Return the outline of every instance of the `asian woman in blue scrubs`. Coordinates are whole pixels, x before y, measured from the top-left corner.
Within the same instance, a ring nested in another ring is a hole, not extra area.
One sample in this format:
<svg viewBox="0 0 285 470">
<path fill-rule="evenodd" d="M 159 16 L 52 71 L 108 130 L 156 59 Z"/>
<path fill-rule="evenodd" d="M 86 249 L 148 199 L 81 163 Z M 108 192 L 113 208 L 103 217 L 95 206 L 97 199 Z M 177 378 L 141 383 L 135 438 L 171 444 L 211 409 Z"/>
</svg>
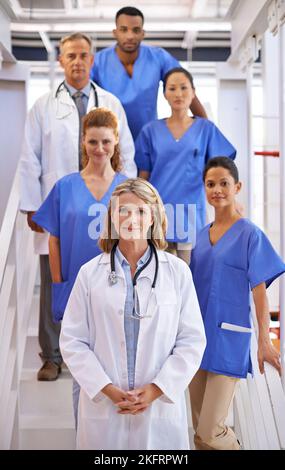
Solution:
<svg viewBox="0 0 285 470">
<path fill-rule="evenodd" d="M 49 246 L 49 256 L 52 279 L 52 308 L 55 321 L 61 321 L 71 291 L 77 275 L 82 265 L 101 253 L 97 244 L 112 193 L 116 186 L 128 178 L 119 172 L 121 167 L 118 139 L 118 122 L 116 116 L 109 110 L 105 108 L 99 108 L 89 112 L 83 119 L 82 165 L 83 171 L 65 176 L 57 182 L 40 208 L 33 217 L 34 221 L 50 233 Z M 79 389 L 75 383 L 74 390 L 74 408 L 76 417 Z"/>
<path fill-rule="evenodd" d="M 235 198 L 241 187 L 237 168 L 233 161 L 225 157 L 210 159 L 206 166 L 203 175 L 208 203 L 215 208 L 215 220 L 200 232 L 196 245 L 192 253 L 191 268 L 206 331 L 207 344 L 200 368 L 194 377 L 189 387 L 190 391 L 193 425 L 195 432 L 194 440 L 196 449 L 207 450 L 238 450 L 240 446 L 233 431 L 224 424 L 238 379 L 247 377 L 247 373 L 252 373 L 250 354 L 251 322 L 250 315 L 250 290 L 252 291 L 259 331 L 258 340 L 258 360 L 260 372 L 263 373 L 265 360 L 281 373 L 280 356 L 271 343 L 269 335 L 269 307 L 265 289 L 285 271 L 285 265 L 272 246 L 265 234 L 249 220 L 240 216 L 236 211 Z"/>
<path fill-rule="evenodd" d="M 189 108 L 195 96 L 195 92 L 192 75 L 184 68 L 174 68 L 165 75 L 164 82 L 164 94 L 171 108 L 171 116 L 166 119 L 156 120 L 144 126 L 135 143 L 136 149 L 135 160 L 139 170 L 139 176 L 149 180 L 158 190 L 165 205 L 169 224 L 168 228 L 167 239 L 170 250 L 189 264 L 191 248 L 190 247 L 195 241 L 196 234 L 205 226 L 206 208 L 204 188 L 202 176 L 205 164 L 209 159 L 222 154 L 234 159 L 236 154 L 236 150 L 216 126 L 209 120 L 195 116 L 189 116 Z"/>
</svg>

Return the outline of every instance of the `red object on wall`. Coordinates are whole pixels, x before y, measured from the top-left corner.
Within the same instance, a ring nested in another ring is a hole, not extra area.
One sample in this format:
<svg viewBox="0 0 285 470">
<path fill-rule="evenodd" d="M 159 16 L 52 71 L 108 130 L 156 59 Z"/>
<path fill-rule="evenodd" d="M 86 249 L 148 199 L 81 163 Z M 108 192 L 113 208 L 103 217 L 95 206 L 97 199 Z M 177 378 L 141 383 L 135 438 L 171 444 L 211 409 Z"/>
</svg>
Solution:
<svg viewBox="0 0 285 470">
<path fill-rule="evenodd" d="M 278 151 L 256 151 L 255 150 L 254 155 L 268 157 L 280 157 L 280 152 Z"/>
</svg>

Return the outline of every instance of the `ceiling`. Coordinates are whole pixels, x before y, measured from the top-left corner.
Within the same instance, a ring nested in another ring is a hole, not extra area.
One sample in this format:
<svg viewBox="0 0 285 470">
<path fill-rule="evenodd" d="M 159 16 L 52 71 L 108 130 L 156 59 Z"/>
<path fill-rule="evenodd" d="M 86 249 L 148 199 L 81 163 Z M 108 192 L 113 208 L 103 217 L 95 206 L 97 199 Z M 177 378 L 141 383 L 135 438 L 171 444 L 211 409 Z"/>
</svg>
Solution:
<svg viewBox="0 0 285 470">
<path fill-rule="evenodd" d="M 117 0 L 14 0 L 2 0 L 1 3 L 6 3 L 15 16 L 16 20 L 23 20 L 27 19 L 34 20 L 38 19 L 57 21 L 82 20 L 87 21 L 98 20 L 113 21 L 116 11 L 122 7 L 128 5 L 128 2 Z M 198 18 L 208 18 L 212 20 L 219 20 L 225 17 L 233 0 L 141 0 L 135 3 L 135 6 L 143 11 L 147 22 L 167 20 L 170 23 L 177 20 L 182 21 Z"/>
<path fill-rule="evenodd" d="M 91 35 L 97 49 L 108 46 L 113 43 L 112 31 L 116 12 L 122 7 L 128 5 L 129 1 L 111 0 L 0 0 L 0 5 L 4 9 L 11 19 L 12 47 L 17 48 L 43 48 L 43 42 L 38 32 L 44 32 L 51 43 L 57 44 L 62 35 L 75 31 L 83 31 Z M 142 11 L 145 17 L 146 43 L 164 47 L 170 51 L 176 49 L 192 51 L 194 49 L 202 48 L 207 49 L 211 48 L 230 49 L 230 21 L 229 12 L 231 5 L 237 0 L 140 0 L 132 4 Z"/>
</svg>

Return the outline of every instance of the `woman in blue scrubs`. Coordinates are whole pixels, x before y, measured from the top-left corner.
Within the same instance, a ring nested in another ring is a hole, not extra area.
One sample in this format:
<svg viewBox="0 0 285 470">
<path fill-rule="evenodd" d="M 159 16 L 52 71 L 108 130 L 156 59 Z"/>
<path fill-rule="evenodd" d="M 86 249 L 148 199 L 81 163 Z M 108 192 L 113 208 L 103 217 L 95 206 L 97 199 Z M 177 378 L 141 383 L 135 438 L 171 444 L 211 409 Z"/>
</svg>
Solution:
<svg viewBox="0 0 285 470">
<path fill-rule="evenodd" d="M 193 425 L 195 432 L 194 441 L 197 449 L 206 450 L 235 450 L 240 448 L 234 432 L 224 424 L 238 379 L 247 377 L 247 373 L 252 373 L 250 354 L 251 322 L 250 315 L 250 290 L 252 291 L 259 331 L 258 340 L 258 360 L 260 372 L 264 373 L 264 361 L 268 362 L 281 373 L 280 356 L 271 343 L 269 335 L 269 310 L 266 289 L 273 281 L 285 271 L 285 265 L 272 246 L 265 234 L 249 220 L 240 216 L 236 211 L 235 198 L 241 187 L 237 168 L 233 161 L 225 157 L 210 159 L 206 166 L 203 175 L 208 203 L 215 208 L 215 221 L 204 228 L 199 234 L 196 245 L 192 253 L 191 268 L 206 331 L 207 344 L 200 368 L 194 377 L 189 387 L 190 391 Z"/>
<path fill-rule="evenodd" d="M 89 112 L 83 120 L 82 164 L 84 170 L 63 177 L 57 182 L 40 208 L 33 217 L 34 221 L 50 233 L 49 246 L 49 255 L 52 279 L 52 304 L 54 320 L 61 321 L 67 301 L 80 267 L 101 252 L 97 244 L 111 195 L 116 186 L 127 178 L 119 172 L 121 166 L 118 142 L 118 133 L 117 118 L 109 109 L 99 108 Z"/>
<path fill-rule="evenodd" d="M 77 275 L 82 265 L 101 253 L 97 243 L 102 230 L 108 204 L 116 186 L 127 179 L 120 171 L 121 165 L 118 138 L 118 122 L 116 117 L 109 109 L 99 108 L 89 112 L 83 119 L 82 163 L 83 171 L 64 176 L 57 182 L 40 208 L 33 217 L 34 221 L 50 233 L 49 244 L 49 256 L 52 280 L 52 301 L 53 317 L 56 322 L 61 320 L 71 291 Z M 77 421 L 77 412 L 80 386 L 74 381 L 73 386 L 73 398 L 75 421 Z"/>
<path fill-rule="evenodd" d="M 159 192 L 165 206 L 169 223 L 167 237 L 170 250 L 189 264 L 190 256 L 190 245 L 195 243 L 196 234 L 204 227 L 206 215 L 204 187 L 202 177 L 204 166 L 209 159 L 220 155 L 225 155 L 233 159 L 236 155 L 236 150 L 214 124 L 206 119 L 195 116 L 191 117 L 188 114 L 190 105 L 195 97 L 195 92 L 192 75 L 183 68 L 173 68 L 164 77 L 164 94 L 171 108 L 171 115 L 168 119 L 155 120 L 144 126 L 136 141 L 136 151 L 135 160 L 139 170 L 139 176 L 149 180 Z"/>
</svg>

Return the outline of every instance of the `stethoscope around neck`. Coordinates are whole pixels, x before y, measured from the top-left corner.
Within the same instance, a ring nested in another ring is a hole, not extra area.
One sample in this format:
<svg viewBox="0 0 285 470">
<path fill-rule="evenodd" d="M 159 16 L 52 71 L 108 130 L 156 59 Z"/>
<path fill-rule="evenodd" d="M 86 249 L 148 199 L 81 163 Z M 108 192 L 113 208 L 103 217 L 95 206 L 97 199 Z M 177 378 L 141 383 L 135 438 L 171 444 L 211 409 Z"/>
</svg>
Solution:
<svg viewBox="0 0 285 470">
<path fill-rule="evenodd" d="M 138 320 L 152 316 L 147 314 L 143 314 L 140 310 L 139 300 L 137 292 L 137 280 L 139 276 L 152 260 L 153 256 L 155 257 L 155 271 L 153 281 L 151 287 L 151 292 L 147 304 L 146 312 L 147 312 L 151 297 L 154 295 L 154 289 L 155 289 L 158 276 L 158 269 L 159 263 L 157 251 L 153 243 L 149 241 L 150 252 L 150 256 L 146 262 L 142 267 L 137 270 L 132 281 L 133 287 L 133 292 L 134 306 L 132 315 L 128 315 L 131 317 Z M 111 271 L 110 271 L 108 279 L 110 287 L 114 285 L 118 282 L 118 277 L 116 273 L 115 266 L 115 254 L 118 243 L 118 240 L 114 245 L 111 251 L 110 258 Z"/>
<path fill-rule="evenodd" d="M 91 88 L 93 89 L 94 95 L 94 107 L 97 108 L 99 107 L 99 103 L 97 91 L 95 86 L 93 82 L 90 81 Z M 65 89 L 72 98 L 70 91 L 66 85 L 65 81 L 64 81 L 60 83 L 56 91 L 55 95 L 56 99 L 58 95 L 62 90 L 64 87 Z"/>
</svg>

